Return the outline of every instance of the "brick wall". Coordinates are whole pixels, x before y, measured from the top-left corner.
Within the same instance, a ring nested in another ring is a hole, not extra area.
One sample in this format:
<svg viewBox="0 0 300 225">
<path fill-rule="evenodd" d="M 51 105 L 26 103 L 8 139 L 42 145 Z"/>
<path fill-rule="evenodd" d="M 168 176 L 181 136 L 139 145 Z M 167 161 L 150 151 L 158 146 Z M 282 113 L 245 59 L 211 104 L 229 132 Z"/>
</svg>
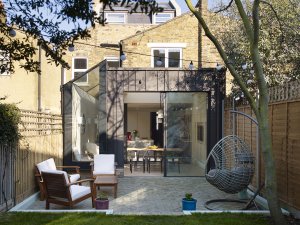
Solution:
<svg viewBox="0 0 300 225">
<path fill-rule="evenodd" d="M 65 57 L 65 59 L 71 67 L 73 57 L 88 57 L 88 69 L 105 59 L 105 57 L 113 57 L 111 56 L 119 57 L 119 48 L 100 48 L 101 43 L 113 44 L 117 44 L 123 39 L 140 31 L 141 32 L 145 30 L 154 26 L 155 25 L 133 24 L 108 24 L 104 26 L 98 24 L 95 29 L 91 29 L 91 37 L 87 40 L 80 40 L 75 43 L 75 51 L 67 54 Z M 66 71 L 66 81 L 72 80 L 72 69 Z"/>
<path fill-rule="evenodd" d="M 186 47 L 182 49 L 183 53 L 183 68 L 187 68 L 190 62 L 193 61 L 194 65 L 198 68 L 198 20 L 190 13 L 186 13 L 162 25 L 156 27 L 123 40 L 122 42 L 122 46 L 127 55 L 127 59 L 123 64 L 124 67 L 151 67 L 151 48 L 146 45 L 149 43 L 186 43 Z M 202 50 L 202 67 L 214 67 L 217 61 L 222 61 L 211 42 L 203 35 Z"/>
</svg>

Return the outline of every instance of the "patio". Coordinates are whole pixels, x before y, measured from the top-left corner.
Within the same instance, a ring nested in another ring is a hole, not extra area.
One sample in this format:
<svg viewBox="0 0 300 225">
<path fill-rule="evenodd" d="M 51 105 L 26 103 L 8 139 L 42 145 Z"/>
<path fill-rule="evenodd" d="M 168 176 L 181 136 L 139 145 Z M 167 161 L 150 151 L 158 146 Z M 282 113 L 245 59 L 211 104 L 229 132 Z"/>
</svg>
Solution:
<svg viewBox="0 0 300 225">
<path fill-rule="evenodd" d="M 106 188 L 101 188 L 101 190 L 105 190 L 109 195 L 110 205 L 109 209 L 113 210 L 113 214 L 126 214 L 149 215 L 153 214 L 170 215 L 179 215 L 183 214 L 181 207 L 181 200 L 187 191 L 193 193 L 193 197 L 197 199 L 197 210 L 205 210 L 204 203 L 208 200 L 219 198 L 237 198 L 237 195 L 225 194 L 209 184 L 204 177 L 147 177 L 133 176 L 131 177 L 124 177 L 118 178 L 118 191 L 116 200 L 112 196 L 112 189 L 108 187 Z M 45 201 L 36 200 L 36 201 L 27 207 L 20 210 L 45 210 Z M 84 201 L 76 205 L 73 209 L 80 210 L 93 210 L 90 198 Z M 51 204 L 50 209 L 68 209 L 67 207 Z M 227 205 L 225 210 L 230 210 Z M 219 204 L 218 207 L 223 208 Z M 236 207 L 240 209 L 240 205 Z"/>
</svg>

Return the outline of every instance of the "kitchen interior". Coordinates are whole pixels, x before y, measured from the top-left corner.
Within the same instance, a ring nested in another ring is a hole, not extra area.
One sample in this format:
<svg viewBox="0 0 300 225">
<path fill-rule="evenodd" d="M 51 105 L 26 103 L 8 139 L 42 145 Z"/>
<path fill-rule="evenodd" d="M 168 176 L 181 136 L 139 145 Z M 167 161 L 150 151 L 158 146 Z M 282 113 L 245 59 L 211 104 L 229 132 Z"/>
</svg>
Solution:
<svg viewBox="0 0 300 225">
<path fill-rule="evenodd" d="M 188 93 L 181 96 L 171 94 L 167 97 L 168 103 L 164 105 L 164 100 L 161 93 L 124 93 L 125 118 L 124 122 L 126 143 L 125 154 L 125 176 L 162 176 L 167 174 L 167 176 L 202 176 L 204 173 L 204 167 L 206 156 L 206 94 L 196 93 Z M 151 172 L 143 168 L 142 159 L 134 165 L 133 170 L 129 169 L 130 159 L 135 158 L 137 161 L 137 155 L 139 151 L 150 147 L 156 148 L 156 153 L 160 152 L 161 158 L 163 154 L 166 154 L 166 163 L 151 163 Z M 164 121 L 164 106 L 168 114 L 168 120 Z M 166 135 L 165 139 L 167 151 L 163 153 L 164 143 L 164 134 Z M 163 166 L 167 166 L 165 172 Z M 166 131 L 164 133 L 164 122 Z"/>
</svg>

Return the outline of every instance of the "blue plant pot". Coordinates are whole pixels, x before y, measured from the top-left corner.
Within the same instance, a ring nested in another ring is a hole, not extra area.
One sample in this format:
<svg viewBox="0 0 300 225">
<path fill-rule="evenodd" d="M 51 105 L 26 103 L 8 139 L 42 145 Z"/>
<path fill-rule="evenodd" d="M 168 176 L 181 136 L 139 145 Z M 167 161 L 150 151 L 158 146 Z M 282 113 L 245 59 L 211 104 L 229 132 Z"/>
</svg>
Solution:
<svg viewBox="0 0 300 225">
<path fill-rule="evenodd" d="M 182 210 L 188 210 L 188 211 L 192 210 L 196 210 L 196 206 L 197 200 L 195 199 L 190 200 L 186 200 L 184 197 L 182 200 Z"/>
</svg>

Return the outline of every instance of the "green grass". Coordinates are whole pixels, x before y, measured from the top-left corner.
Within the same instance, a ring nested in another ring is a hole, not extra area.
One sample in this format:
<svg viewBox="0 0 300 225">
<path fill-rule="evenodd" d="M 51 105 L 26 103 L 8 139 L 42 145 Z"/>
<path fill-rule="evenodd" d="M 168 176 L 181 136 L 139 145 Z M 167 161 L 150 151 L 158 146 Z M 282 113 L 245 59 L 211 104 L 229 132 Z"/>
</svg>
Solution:
<svg viewBox="0 0 300 225">
<path fill-rule="evenodd" d="M 190 216 L 129 216 L 107 215 L 95 213 L 2 213 L 0 216 L 0 224 L 11 225 L 270 225 L 270 220 L 266 217 L 259 215 L 231 214 L 227 213 L 217 214 L 194 214 Z"/>
</svg>

